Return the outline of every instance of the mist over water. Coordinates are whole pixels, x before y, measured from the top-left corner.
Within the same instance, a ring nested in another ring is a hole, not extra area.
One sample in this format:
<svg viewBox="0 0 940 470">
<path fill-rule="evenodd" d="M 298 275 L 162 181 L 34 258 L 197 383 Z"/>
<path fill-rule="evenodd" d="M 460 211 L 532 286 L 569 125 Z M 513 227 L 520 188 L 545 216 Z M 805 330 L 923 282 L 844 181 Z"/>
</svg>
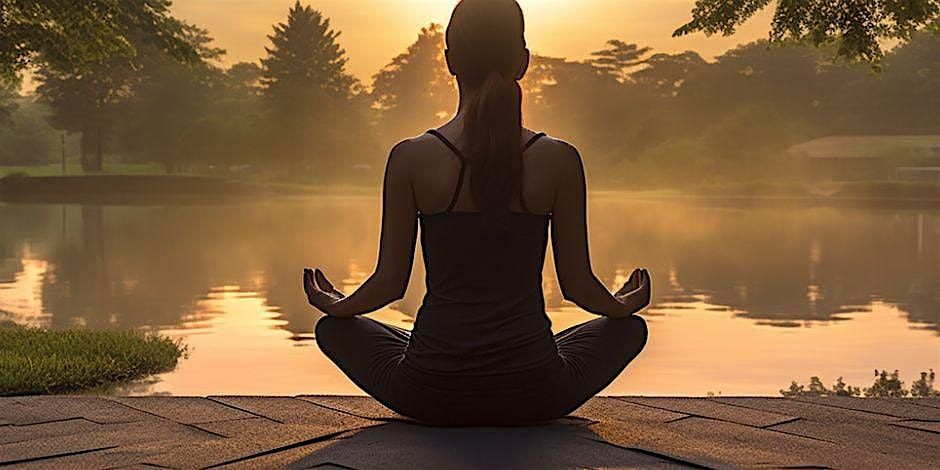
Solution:
<svg viewBox="0 0 940 470">
<path fill-rule="evenodd" d="M 651 329 L 649 348 L 604 393 L 694 395 L 709 393 L 774 395 L 792 380 L 818 375 L 827 383 L 842 375 L 848 383 L 868 384 L 875 368 L 900 369 L 905 380 L 940 363 L 940 210 L 867 207 L 816 207 L 757 204 L 715 204 L 697 199 L 649 200 L 614 192 L 591 195 L 590 224 L 592 259 L 597 276 L 609 287 L 620 285 L 635 266 L 649 267 L 654 281 L 654 306 L 644 313 Z M 175 371 L 123 391 L 132 393 L 227 394 L 362 393 L 316 348 L 312 332 L 320 314 L 306 304 L 300 281 L 303 266 L 320 267 L 349 293 L 371 273 L 378 244 L 379 202 L 375 197 L 339 194 L 224 204 L 123 206 L 69 205 L 0 205 L 0 319 L 58 329 L 76 326 L 98 329 L 148 327 L 182 339 L 192 350 Z M 407 296 L 372 316 L 409 328 L 425 291 L 419 250 Z M 591 317 L 560 297 L 549 251 L 544 276 L 545 301 L 556 331 Z"/>
</svg>

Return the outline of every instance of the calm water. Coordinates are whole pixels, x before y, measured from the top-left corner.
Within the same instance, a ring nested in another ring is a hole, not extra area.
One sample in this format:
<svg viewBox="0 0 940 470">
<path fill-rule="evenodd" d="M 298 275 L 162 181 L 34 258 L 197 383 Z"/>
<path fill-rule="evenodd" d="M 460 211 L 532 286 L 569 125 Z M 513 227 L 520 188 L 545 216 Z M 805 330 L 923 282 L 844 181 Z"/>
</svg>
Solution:
<svg viewBox="0 0 940 470">
<path fill-rule="evenodd" d="M 940 210 L 748 207 L 724 207 L 686 202 L 636 201 L 622 195 L 594 195 L 591 208 L 591 246 L 596 274 L 606 285 L 618 286 L 635 266 L 648 266 L 654 279 L 655 306 L 645 313 L 652 331 L 648 349 L 605 392 L 611 394 L 774 394 L 793 379 L 819 375 L 829 384 L 840 374 L 850 383 L 869 385 L 874 368 L 900 369 L 908 383 L 918 371 L 940 367 Z M 377 248 L 379 206 L 375 199 L 338 196 L 268 201 L 250 204 L 167 206 L 0 205 L 0 319 L 57 329 L 79 326 L 98 329 L 147 327 L 183 339 L 192 353 L 172 372 L 121 392 L 138 394 L 278 394 L 362 393 L 320 354 L 311 334 L 319 314 L 306 305 L 300 282 L 302 266 L 318 266 L 349 291 L 371 273 Z M 560 298 L 550 255 L 544 273 L 545 298 L 556 331 L 592 317 Z M 424 294 L 420 253 L 406 298 L 372 316 L 408 328 Z"/>
</svg>

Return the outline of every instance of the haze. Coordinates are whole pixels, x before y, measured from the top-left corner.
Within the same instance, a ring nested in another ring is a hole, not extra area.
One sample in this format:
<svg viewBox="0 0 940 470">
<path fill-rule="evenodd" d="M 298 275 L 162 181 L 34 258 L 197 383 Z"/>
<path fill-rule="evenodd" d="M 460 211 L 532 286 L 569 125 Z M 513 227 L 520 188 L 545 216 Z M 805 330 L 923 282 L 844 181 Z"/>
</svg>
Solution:
<svg viewBox="0 0 940 470">
<path fill-rule="evenodd" d="M 693 49 L 708 59 L 736 45 L 767 36 L 768 14 L 759 15 L 731 38 L 699 35 L 672 39 L 671 32 L 689 18 L 693 0 L 520 0 L 527 17 L 529 47 L 539 54 L 577 59 L 587 57 L 591 52 L 602 48 L 605 41 L 615 38 L 652 47 L 657 52 L 678 52 Z M 343 32 L 340 41 L 349 56 L 348 70 L 368 84 L 372 75 L 415 40 L 420 28 L 432 22 L 446 24 L 455 0 L 316 0 L 305 2 L 330 18 L 334 28 Z M 219 46 L 227 49 L 226 64 L 242 61 L 255 62 L 262 56 L 273 24 L 285 20 L 288 9 L 295 0 L 175 0 L 173 10 L 175 15 L 209 30 Z"/>
</svg>

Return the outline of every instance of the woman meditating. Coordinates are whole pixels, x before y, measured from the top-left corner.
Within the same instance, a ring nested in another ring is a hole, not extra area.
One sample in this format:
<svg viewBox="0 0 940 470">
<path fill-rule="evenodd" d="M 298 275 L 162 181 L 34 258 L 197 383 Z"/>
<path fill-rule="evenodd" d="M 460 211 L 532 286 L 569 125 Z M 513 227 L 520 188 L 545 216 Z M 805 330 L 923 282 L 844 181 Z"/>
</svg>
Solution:
<svg viewBox="0 0 940 470">
<path fill-rule="evenodd" d="M 338 291 L 320 270 L 304 269 L 303 283 L 310 304 L 327 314 L 316 325 L 316 340 L 323 351 L 356 384 L 388 408 L 421 422 L 437 425 L 513 425 L 548 421 L 572 412 L 613 381 L 642 350 L 647 340 L 647 324 L 636 314 L 650 302 L 650 277 L 645 269 L 636 269 L 622 288 L 612 295 L 593 274 L 588 251 L 585 178 L 579 152 L 567 143 L 522 127 L 520 81 L 526 73 L 529 61 L 522 11 L 514 0 L 462 0 L 454 10 L 446 34 L 446 61 L 459 86 L 460 105 L 454 118 L 439 128 L 397 144 L 390 152 L 384 182 L 380 251 L 375 272 L 349 297 Z M 403 297 L 409 280 L 419 224 L 425 264 L 427 292 L 411 332 L 361 317 Z M 557 276 L 564 298 L 601 317 L 552 335 L 543 300 L 541 272 L 550 228 Z"/>
</svg>

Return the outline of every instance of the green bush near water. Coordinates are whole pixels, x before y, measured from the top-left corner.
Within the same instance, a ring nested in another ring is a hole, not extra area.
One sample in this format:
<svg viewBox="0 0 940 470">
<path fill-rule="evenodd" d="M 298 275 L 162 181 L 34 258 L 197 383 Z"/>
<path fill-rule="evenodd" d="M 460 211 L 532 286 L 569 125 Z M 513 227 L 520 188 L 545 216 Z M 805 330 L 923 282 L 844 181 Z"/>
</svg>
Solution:
<svg viewBox="0 0 940 470">
<path fill-rule="evenodd" d="M 905 389 L 898 370 L 890 373 L 886 370 L 875 370 L 875 380 L 871 387 L 859 387 L 848 385 L 843 381 L 843 377 L 839 377 L 831 389 L 826 387 L 818 376 L 811 377 L 808 385 L 804 386 L 796 381 L 792 382 L 788 389 L 781 389 L 780 394 L 785 397 L 815 397 L 836 396 L 878 398 L 901 398 L 909 396 L 915 398 L 931 398 L 940 397 L 940 392 L 934 388 L 936 377 L 935 371 L 930 368 L 929 372 L 921 372 L 918 380 L 913 381 L 909 389 Z"/>
<path fill-rule="evenodd" d="M 186 354 L 186 348 L 179 341 L 155 334 L 136 331 L 97 331 L 75 330 L 56 331 L 0 324 L 0 395 L 19 395 L 65 393 L 93 389 L 142 378 L 152 374 L 170 371 L 175 367 L 179 358 Z"/>
</svg>

